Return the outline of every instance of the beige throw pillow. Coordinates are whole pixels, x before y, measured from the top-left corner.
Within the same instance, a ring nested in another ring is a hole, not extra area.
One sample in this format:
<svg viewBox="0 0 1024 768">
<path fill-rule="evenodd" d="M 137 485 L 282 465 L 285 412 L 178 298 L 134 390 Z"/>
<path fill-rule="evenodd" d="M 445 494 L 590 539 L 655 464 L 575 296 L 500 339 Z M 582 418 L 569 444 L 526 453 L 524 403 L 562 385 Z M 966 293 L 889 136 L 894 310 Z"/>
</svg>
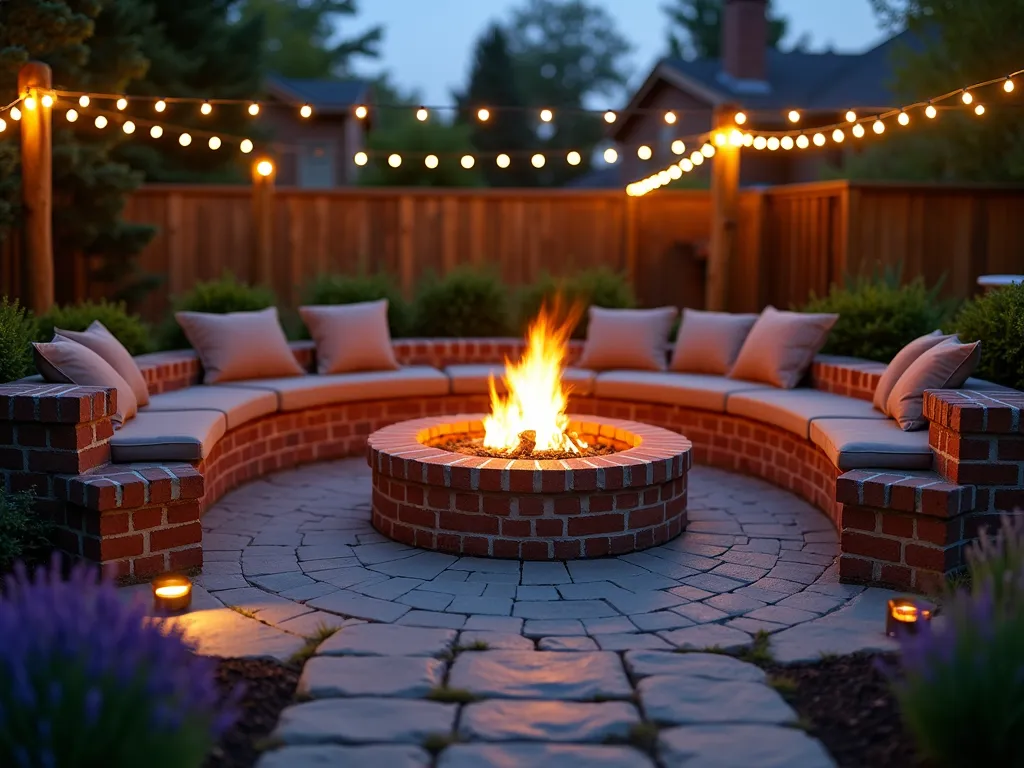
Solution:
<svg viewBox="0 0 1024 768">
<path fill-rule="evenodd" d="M 814 357 L 825 344 L 829 333 L 839 316 L 835 314 L 812 314 L 777 310 L 769 305 L 760 315 L 747 337 L 729 374 L 730 378 L 767 383 L 783 389 L 791 389 L 797 385 L 810 367 Z"/>
<path fill-rule="evenodd" d="M 680 372 L 726 375 L 733 365 L 749 332 L 758 318 L 757 314 L 738 314 L 684 309 L 682 320 L 669 370 Z"/>
<path fill-rule="evenodd" d="M 57 383 L 69 383 L 81 386 L 112 388 L 117 389 L 117 410 L 112 419 L 116 427 L 124 424 L 137 414 L 138 404 L 132 388 L 118 372 L 98 354 L 88 347 L 68 339 L 47 343 L 34 343 L 33 348 L 37 369 L 46 381 Z"/>
<path fill-rule="evenodd" d="M 388 324 L 388 302 L 386 298 L 377 301 L 328 306 L 301 306 L 299 312 L 316 345 L 318 374 L 331 374 L 377 370 L 396 370 L 399 366 L 393 351 Z"/>
<path fill-rule="evenodd" d="M 980 342 L 964 344 L 955 337 L 945 340 L 928 350 L 914 361 L 896 383 L 887 400 L 887 414 L 898 422 L 902 431 L 915 431 L 925 428 L 928 422 L 923 415 L 923 392 L 929 389 L 956 389 L 963 385 L 977 367 L 981 356 Z"/>
<path fill-rule="evenodd" d="M 665 370 L 668 336 L 677 313 L 675 307 L 665 307 L 653 309 L 610 309 L 591 307 L 589 311 L 589 322 L 587 336 L 581 356 L 575 367 L 596 370 L 616 369 L 653 370 Z"/>
<path fill-rule="evenodd" d="M 102 323 L 96 320 L 84 331 L 79 332 L 55 329 L 56 337 L 72 340 L 94 351 L 109 364 L 130 386 L 140 407 L 147 405 L 149 401 L 148 387 L 142 374 L 132 355 Z"/>
<path fill-rule="evenodd" d="M 195 350 L 205 371 L 204 383 L 211 384 L 237 380 L 300 376 L 305 372 L 295 359 L 279 322 L 276 308 L 272 307 L 264 310 L 218 314 L 181 311 L 174 315 Z"/>
<path fill-rule="evenodd" d="M 887 400 L 897 382 L 916 359 L 935 346 L 952 337 L 948 335 L 943 335 L 939 329 L 931 333 L 911 341 L 896 354 L 888 365 L 880 378 L 873 397 L 873 406 L 886 415 L 890 415 L 887 410 Z"/>
</svg>

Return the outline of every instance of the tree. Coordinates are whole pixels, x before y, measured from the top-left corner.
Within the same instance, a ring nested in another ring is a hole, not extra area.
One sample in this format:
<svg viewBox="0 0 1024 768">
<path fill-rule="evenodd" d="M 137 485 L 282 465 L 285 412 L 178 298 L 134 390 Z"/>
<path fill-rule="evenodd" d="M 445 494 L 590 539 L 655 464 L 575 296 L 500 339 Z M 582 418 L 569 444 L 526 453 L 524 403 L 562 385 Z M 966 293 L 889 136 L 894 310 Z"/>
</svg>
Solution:
<svg viewBox="0 0 1024 768">
<path fill-rule="evenodd" d="M 131 82 L 144 76 L 148 65 L 140 42 L 153 28 L 153 5 L 139 0 L 19 0 L 0 4 L 0 84 L 0 103 L 5 104 L 15 98 L 17 69 L 27 60 L 42 60 L 52 67 L 54 85 L 61 90 L 122 93 Z M 111 160 L 111 149 L 126 136 L 119 131 L 94 129 L 91 120 L 81 120 L 73 126 L 59 117 L 62 110 L 55 108 L 53 139 L 53 235 L 57 301 L 67 301 L 73 298 L 70 277 L 76 273 L 75 260 L 80 254 L 97 258 L 100 264 L 93 277 L 110 282 L 124 297 L 145 288 L 132 259 L 153 235 L 153 228 L 124 222 L 120 217 L 126 196 L 137 187 L 141 177 L 128 166 Z M 6 172 L 0 179 L 0 213 L 8 227 L 16 222 L 20 185 L 17 141 L 0 141 L 0 168 Z"/>
<path fill-rule="evenodd" d="M 264 50 L 266 70 L 286 77 L 305 78 L 348 77 L 352 75 L 350 63 L 353 57 L 377 58 L 384 30 L 379 26 L 373 27 L 352 38 L 340 38 L 338 28 L 345 19 L 356 15 L 358 11 L 356 0 L 245 0 L 240 10 L 241 21 L 245 22 L 257 18 L 262 18 L 265 32 Z"/>
<path fill-rule="evenodd" d="M 662 8 L 668 17 L 670 26 L 667 34 L 668 52 L 671 57 L 689 60 L 703 58 L 721 58 L 722 27 L 724 6 L 724 0 L 675 0 Z M 777 49 L 788 28 L 788 22 L 786 18 L 772 14 L 770 0 L 768 6 L 768 46 Z"/>
<path fill-rule="evenodd" d="M 1024 4 L 1017 0 L 990 0 L 965 5 L 957 0 L 871 0 L 881 21 L 892 31 L 906 29 L 919 44 L 902 48 L 894 59 L 896 74 L 893 84 L 896 96 L 905 101 L 915 101 L 1007 74 L 1020 68 L 1019 30 L 1024 28 Z M 915 131 L 887 140 L 862 158 L 858 175 L 957 181 L 1019 181 L 1024 179 L 1024 137 L 1018 109 L 1001 104 L 1007 97 L 999 83 L 975 94 L 989 108 L 981 119 L 965 108 L 960 112 L 942 111 L 933 123 L 918 112 L 910 115 Z M 961 102 L 952 99 L 947 104 L 956 105 Z"/>
<path fill-rule="evenodd" d="M 560 185 L 589 170 L 591 149 L 603 138 L 606 126 L 599 116 L 579 112 L 595 97 L 618 100 L 622 97 L 630 74 L 626 60 L 633 47 L 616 28 L 614 20 L 605 9 L 586 0 L 526 0 L 524 5 L 514 10 L 508 27 L 509 49 L 516 63 L 519 87 L 528 106 L 539 108 L 550 107 L 554 112 L 550 137 L 542 143 L 546 150 L 579 150 L 583 156 L 583 163 L 574 167 L 561 162 L 549 163 L 539 177 L 544 184 Z"/>
<path fill-rule="evenodd" d="M 487 153 L 530 150 L 540 144 L 532 125 L 536 117 L 528 114 L 518 83 L 519 72 L 509 51 L 507 35 L 500 25 L 492 24 L 477 42 L 468 85 L 464 93 L 454 95 L 459 108 L 460 121 L 469 127 L 470 140 L 477 151 Z M 514 162 L 508 169 L 502 170 L 489 157 L 483 174 L 490 186 L 530 186 L 536 184 L 536 174 L 531 166 L 524 161 Z M 509 109 L 497 111 L 493 118 L 483 123 L 476 118 L 478 109 L 500 105 Z"/>
</svg>

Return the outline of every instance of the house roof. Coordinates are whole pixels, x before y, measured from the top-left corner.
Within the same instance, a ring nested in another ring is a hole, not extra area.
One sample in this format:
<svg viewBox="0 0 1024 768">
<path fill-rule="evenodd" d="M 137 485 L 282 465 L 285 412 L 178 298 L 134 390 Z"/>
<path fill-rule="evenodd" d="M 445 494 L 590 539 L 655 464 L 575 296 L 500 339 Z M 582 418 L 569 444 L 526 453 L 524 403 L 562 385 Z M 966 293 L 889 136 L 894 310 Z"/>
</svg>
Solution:
<svg viewBox="0 0 1024 768">
<path fill-rule="evenodd" d="M 288 103 L 296 105 L 309 104 L 319 113 L 338 113 L 345 112 L 367 99 L 370 86 L 369 82 L 358 80 L 305 79 L 283 77 L 279 75 L 269 75 L 266 80 L 266 86 L 270 94 Z"/>
<path fill-rule="evenodd" d="M 853 108 L 889 107 L 898 102 L 892 88 L 894 68 L 893 52 L 903 46 L 915 50 L 921 47 L 921 39 L 908 32 L 902 32 L 868 51 L 858 54 L 767 50 L 767 83 L 760 89 L 731 80 L 723 74 L 720 59 L 699 59 L 691 61 L 669 58 L 661 60 L 627 106 L 626 113 L 639 108 L 644 98 L 658 82 L 664 81 L 705 101 L 712 105 L 732 103 L 749 110 L 770 110 L 835 111 Z M 619 137 L 630 120 L 616 123 L 611 132 L 612 137 Z"/>
</svg>

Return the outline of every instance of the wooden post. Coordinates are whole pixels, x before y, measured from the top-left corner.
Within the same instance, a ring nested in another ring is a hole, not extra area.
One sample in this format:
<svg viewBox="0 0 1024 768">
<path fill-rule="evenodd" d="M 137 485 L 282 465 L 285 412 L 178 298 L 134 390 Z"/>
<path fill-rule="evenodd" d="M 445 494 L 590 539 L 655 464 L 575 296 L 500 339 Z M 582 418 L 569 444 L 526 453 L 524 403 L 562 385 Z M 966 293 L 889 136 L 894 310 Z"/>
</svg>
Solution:
<svg viewBox="0 0 1024 768">
<path fill-rule="evenodd" d="M 18 93 L 26 99 L 19 105 L 22 112 L 21 125 L 21 160 L 23 223 L 25 249 L 24 292 L 26 305 L 36 314 L 43 314 L 52 307 L 54 300 L 54 274 L 52 232 L 52 159 L 51 108 L 43 105 L 43 97 L 48 96 L 52 86 L 50 66 L 40 62 L 28 62 L 20 68 L 18 79 Z"/>
<path fill-rule="evenodd" d="M 711 195 L 712 201 L 712 227 L 706 287 L 705 304 L 707 311 L 726 311 L 730 308 L 728 288 L 735 244 L 738 210 L 740 159 L 740 147 L 727 140 L 721 146 L 716 142 L 716 152 L 712 165 Z M 727 138 L 735 128 L 734 117 L 738 108 L 734 105 L 720 105 L 715 109 L 713 134 L 724 133 Z"/>
<path fill-rule="evenodd" d="M 274 190 L 274 182 L 276 174 L 276 168 L 271 158 L 264 157 L 255 159 L 252 166 L 253 199 L 252 197 L 254 262 L 253 276 L 255 283 L 269 286 L 273 286 Z"/>
</svg>

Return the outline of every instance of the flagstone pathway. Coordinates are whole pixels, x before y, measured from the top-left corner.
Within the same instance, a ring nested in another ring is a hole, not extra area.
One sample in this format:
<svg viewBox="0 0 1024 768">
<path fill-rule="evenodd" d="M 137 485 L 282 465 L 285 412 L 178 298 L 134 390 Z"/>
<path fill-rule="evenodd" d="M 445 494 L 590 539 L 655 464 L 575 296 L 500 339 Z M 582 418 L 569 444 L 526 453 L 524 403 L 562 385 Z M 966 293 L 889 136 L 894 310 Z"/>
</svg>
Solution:
<svg viewBox="0 0 1024 768">
<path fill-rule="evenodd" d="M 822 513 L 794 496 L 759 480 L 699 466 L 690 471 L 688 532 L 664 546 L 620 557 L 570 562 L 525 562 L 456 557 L 407 547 L 380 536 L 370 527 L 369 469 L 354 458 L 288 471 L 247 484 L 224 498 L 204 516 L 204 565 L 190 613 L 178 618 L 209 656 L 290 658 L 313 636 L 326 636 L 302 671 L 298 703 L 285 710 L 274 735 L 280 747 L 263 755 L 258 768 L 310 768 L 314 766 L 480 768 L 528 765 L 608 767 L 649 766 L 796 768 L 834 765 L 822 746 L 797 727 L 796 714 L 753 664 L 706 650 L 738 652 L 753 645 L 758 632 L 769 633 L 769 650 L 778 662 L 813 660 L 822 654 L 894 649 L 883 633 L 886 591 L 838 584 L 836 531 Z"/>
</svg>

